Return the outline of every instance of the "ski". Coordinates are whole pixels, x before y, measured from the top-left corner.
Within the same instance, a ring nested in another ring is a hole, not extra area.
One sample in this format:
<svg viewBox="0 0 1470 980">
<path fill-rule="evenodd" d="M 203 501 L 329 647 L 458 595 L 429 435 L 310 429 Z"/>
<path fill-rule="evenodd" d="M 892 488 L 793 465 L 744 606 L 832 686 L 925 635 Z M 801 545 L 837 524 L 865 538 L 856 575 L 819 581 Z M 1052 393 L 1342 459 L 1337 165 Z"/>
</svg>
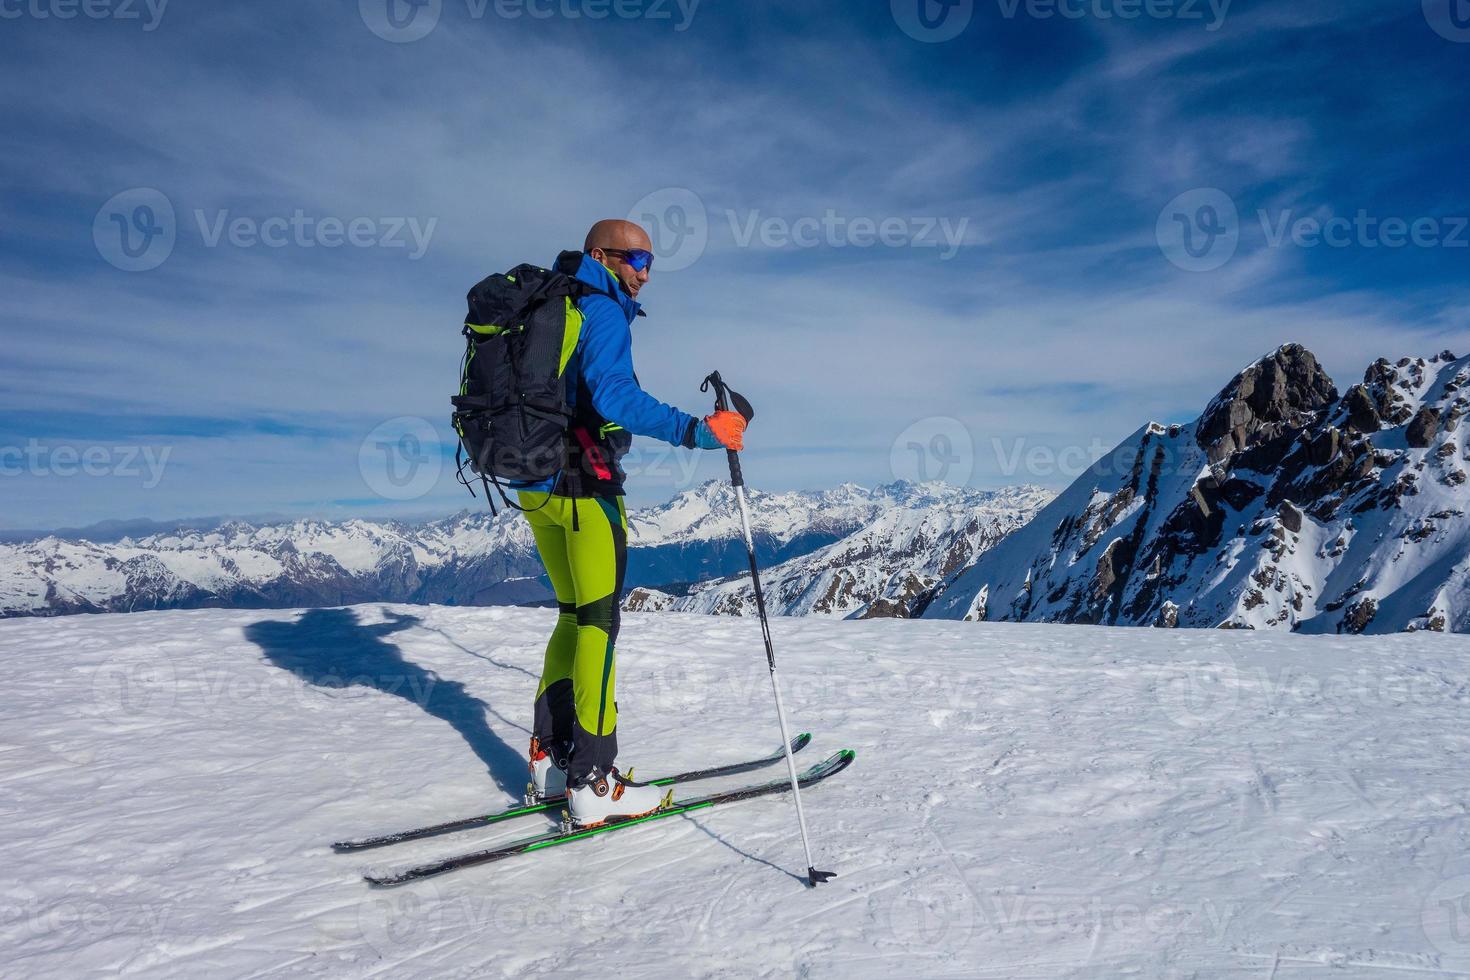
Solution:
<svg viewBox="0 0 1470 980">
<path fill-rule="evenodd" d="M 789 791 L 792 783 L 784 778 L 671 803 L 668 807 L 640 817 L 610 820 L 600 825 L 579 829 L 550 831 L 486 849 L 381 875 L 364 875 L 365 881 L 376 886 L 392 886 L 423 879 L 466 868 L 499 861 L 513 856 L 588 838 L 602 834 L 723 804 Z M 804 787 L 823 780 L 845 769 L 856 758 L 853 750 L 841 750 L 799 776 L 799 784 Z"/>
<path fill-rule="evenodd" d="M 339 853 L 363 850 L 440 836 L 489 825 L 516 818 L 541 813 L 551 813 L 565 805 L 565 797 L 557 797 L 535 803 L 507 809 L 496 813 L 484 814 L 413 829 L 366 838 L 336 842 L 331 846 Z M 753 760 L 686 772 L 638 784 L 664 786 L 740 774 L 773 765 L 785 759 L 784 750 L 778 750 L 771 755 Z M 810 733 L 804 733 L 792 739 L 791 750 L 794 754 L 806 747 L 811 739 Z"/>
</svg>

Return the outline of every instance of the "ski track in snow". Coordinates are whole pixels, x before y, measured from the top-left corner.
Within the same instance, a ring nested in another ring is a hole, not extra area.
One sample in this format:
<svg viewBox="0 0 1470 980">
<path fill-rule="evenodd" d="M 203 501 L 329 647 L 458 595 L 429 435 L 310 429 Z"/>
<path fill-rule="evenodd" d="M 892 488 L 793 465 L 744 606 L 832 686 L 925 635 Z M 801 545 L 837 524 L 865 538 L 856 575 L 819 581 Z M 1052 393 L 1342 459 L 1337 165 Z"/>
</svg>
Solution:
<svg viewBox="0 0 1470 980">
<path fill-rule="evenodd" d="M 499 809 L 520 792 L 530 701 L 553 611 L 373 605 L 327 610 L 201 610 L 0 622 L 0 649 L 10 676 L 0 695 L 0 960 L 4 976 L 143 975 L 474 977 L 623 971 L 641 977 L 1295 977 L 1470 976 L 1469 639 L 1425 634 L 1364 638 L 970 623 L 780 619 L 772 624 L 793 729 L 817 734 L 799 762 L 807 765 L 846 745 L 858 750 L 855 766 L 804 796 L 821 866 L 841 876 L 812 892 L 792 876 L 803 864 L 788 797 L 723 807 L 387 891 L 367 888 L 361 871 L 412 864 L 545 828 L 544 818 L 347 856 L 331 853 L 329 841 Z M 687 614 L 627 614 L 620 651 L 621 762 L 647 775 L 763 754 L 779 741 L 757 623 Z M 778 766 L 730 784 L 783 775 Z"/>
</svg>

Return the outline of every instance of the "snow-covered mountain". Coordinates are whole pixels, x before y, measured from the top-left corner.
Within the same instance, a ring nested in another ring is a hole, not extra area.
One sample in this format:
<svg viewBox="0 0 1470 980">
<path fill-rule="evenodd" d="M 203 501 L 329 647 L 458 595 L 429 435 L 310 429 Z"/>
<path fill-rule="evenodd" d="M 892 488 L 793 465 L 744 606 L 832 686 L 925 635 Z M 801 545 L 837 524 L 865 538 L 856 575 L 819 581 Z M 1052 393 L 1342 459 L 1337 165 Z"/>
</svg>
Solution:
<svg viewBox="0 0 1470 980">
<path fill-rule="evenodd" d="M 1040 487 L 1016 487 L 992 492 L 956 487 L 940 483 L 900 484 L 876 490 L 875 496 L 890 502 L 857 530 L 836 542 L 761 571 L 768 610 L 777 615 L 839 614 L 854 618 L 907 617 L 912 602 L 1029 520 L 1056 495 Z M 683 597 L 630 596 L 627 608 L 746 615 L 755 612 L 754 594 L 747 575 L 699 586 Z"/>
<path fill-rule="evenodd" d="M 0 615 L 45 615 L 80 612 L 210 607 L 254 608 L 340 605 L 371 600 L 477 605 L 535 602 L 550 599 L 527 523 L 514 514 L 467 513 L 422 524 L 355 520 L 343 522 L 302 521 L 264 525 L 235 522 L 208 529 L 185 529 L 104 543 L 48 538 L 0 547 Z M 747 564 L 732 492 L 728 484 L 711 481 L 658 506 L 630 513 L 629 587 L 650 586 L 681 593 L 691 584 L 735 573 Z M 897 485 L 870 490 L 851 484 L 820 492 L 750 493 L 753 530 L 761 563 L 769 566 L 822 548 L 871 523 L 888 510 L 923 508 L 944 492 Z"/>
<path fill-rule="evenodd" d="M 1026 527 L 1006 539 L 922 604 L 922 615 L 941 618 L 1204 627 L 1275 628 L 1319 632 L 1470 631 L 1470 491 L 1466 473 L 1470 450 L 1459 423 L 1470 408 L 1470 360 L 1446 352 L 1429 359 L 1378 360 L 1348 392 L 1341 395 L 1310 351 L 1288 344 L 1243 370 L 1190 425 L 1146 425 L 1088 471 Z"/>
</svg>

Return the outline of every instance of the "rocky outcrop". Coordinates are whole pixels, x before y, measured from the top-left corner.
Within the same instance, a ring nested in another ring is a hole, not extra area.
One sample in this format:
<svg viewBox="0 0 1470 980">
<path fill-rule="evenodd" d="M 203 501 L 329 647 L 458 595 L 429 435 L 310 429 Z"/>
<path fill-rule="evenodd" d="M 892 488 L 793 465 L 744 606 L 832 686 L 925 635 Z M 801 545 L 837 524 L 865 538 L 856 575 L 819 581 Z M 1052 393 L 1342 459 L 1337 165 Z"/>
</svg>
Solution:
<svg viewBox="0 0 1470 980">
<path fill-rule="evenodd" d="M 1337 399 L 1337 390 L 1312 353 L 1298 344 L 1288 344 L 1242 371 L 1207 408 L 1197 423 L 1196 439 L 1213 463 L 1253 446 L 1265 444 L 1305 425 L 1315 412 Z"/>
<path fill-rule="evenodd" d="M 1456 439 L 1457 424 L 1470 410 L 1470 359 L 1456 360 L 1448 352 L 1429 358 L 1379 359 L 1342 397 L 1313 355 L 1298 345 L 1286 345 L 1237 374 L 1191 425 L 1147 425 L 1083 475 L 1048 508 L 937 591 L 922 611 L 925 616 L 1023 621 L 1381 633 L 1413 628 L 1470 631 L 1470 521 L 1470 448 Z"/>
<path fill-rule="evenodd" d="M 1414 416 L 1406 431 L 1406 437 L 1408 445 L 1413 448 L 1428 448 L 1440 430 L 1440 411 L 1434 406 L 1425 406 Z"/>
</svg>

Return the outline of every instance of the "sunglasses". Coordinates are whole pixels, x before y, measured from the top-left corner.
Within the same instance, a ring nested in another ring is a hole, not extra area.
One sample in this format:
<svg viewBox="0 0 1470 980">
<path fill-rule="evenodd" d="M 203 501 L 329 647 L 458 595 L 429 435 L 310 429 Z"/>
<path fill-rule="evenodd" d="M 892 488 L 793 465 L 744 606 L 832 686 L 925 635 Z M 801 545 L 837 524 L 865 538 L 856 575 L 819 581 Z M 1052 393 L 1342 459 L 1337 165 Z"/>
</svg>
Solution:
<svg viewBox="0 0 1470 980">
<path fill-rule="evenodd" d="M 651 269 L 654 259 L 654 254 L 650 251 L 643 249 L 627 249 L 605 248 L 603 250 L 606 254 L 622 258 L 636 273 Z"/>
</svg>

